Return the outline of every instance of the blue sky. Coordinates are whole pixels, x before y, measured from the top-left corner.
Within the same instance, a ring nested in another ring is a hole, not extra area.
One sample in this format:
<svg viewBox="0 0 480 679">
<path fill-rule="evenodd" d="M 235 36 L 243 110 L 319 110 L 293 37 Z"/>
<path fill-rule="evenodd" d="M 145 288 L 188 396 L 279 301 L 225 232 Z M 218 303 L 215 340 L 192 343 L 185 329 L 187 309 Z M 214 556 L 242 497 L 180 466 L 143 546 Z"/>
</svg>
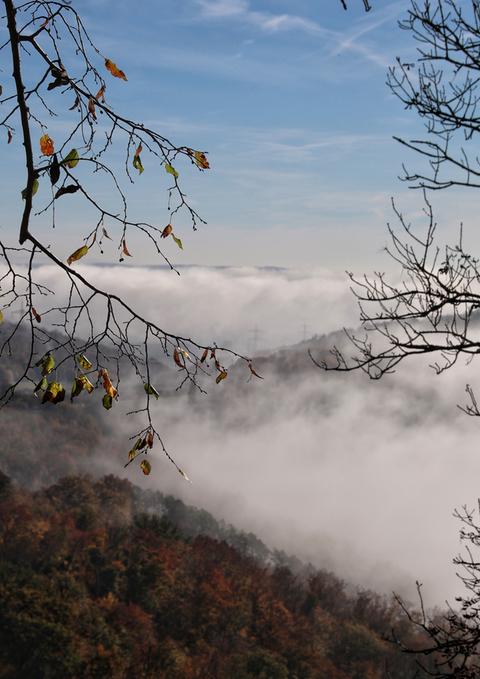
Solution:
<svg viewBox="0 0 480 679">
<path fill-rule="evenodd" d="M 374 266 L 385 239 L 385 223 L 391 216 L 389 197 L 395 194 L 410 209 L 419 211 L 419 195 L 411 196 L 397 179 L 405 153 L 392 138 L 393 134 L 412 136 L 421 128 L 413 113 L 404 111 L 385 85 L 386 68 L 398 56 L 411 61 L 415 49 L 409 35 L 396 26 L 409 4 L 408 0 L 376 1 L 372 12 L 365 14 L 361 0 L 351 0 L 347 13 L 336 0 L 172 0 L 132 2 L 128 0 L 87 0 L 77 4 L 98 46 L 128 73 L 128 83 L 111 80 L 107 94 L 110 105 L 150 124 L 177 143 L 208 150 L 212 171 L 199 174 L 179 167 L 188 196 L 209 224 L 193 235 L 186 218 L 175 226 L 185 243 L 185 252 L 171 252 L 178 263 L 302 266 L 316 265 L 341 269 Z M 143 215 L 167 223 L 165 176 L 147 162 L 145 172 L 133 188 L 129 200 Z M 6 150 L 12 192 L 17 178 L 15 148 Z M 0 223 L 14 225 L 18 206 L 11 204 L 0 213 Z M 152 263 L 149 248 L 131 236 L 139 259 Z M 58 230 L 55 243 L 67 251 L 71 245 Z M 68 216 L 72 223 L 89 222 L 76 210 Z M 61 129 L 59 121 L 52 121 L 52 130 Z M 445 200 L 446 219 L 453 219 Z"/>
</svg>

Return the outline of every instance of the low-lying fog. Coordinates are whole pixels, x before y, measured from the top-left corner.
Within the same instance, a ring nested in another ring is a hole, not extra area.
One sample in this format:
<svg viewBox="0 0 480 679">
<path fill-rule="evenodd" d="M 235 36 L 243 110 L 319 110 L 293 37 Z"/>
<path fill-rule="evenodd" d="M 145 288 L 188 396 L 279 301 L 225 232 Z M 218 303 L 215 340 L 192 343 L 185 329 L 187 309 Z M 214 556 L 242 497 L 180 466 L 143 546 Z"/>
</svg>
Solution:
<svg viewBox="0 0 480 679">
<path fill-rule="evenodd" d="M 179 495 L 185 502 L 205 507 L 218 517 L 257 534 L 270 546 L 282 548 L 357 583 L 384 591 L 397 590 L 413 599 L 415 580 L 423 581 L 427 603 L 441 605 L 461 590 L 450 559 L 459 551 L 458 522 L 451 517 L 455 507 L 475 504 L 480 492 L 480 421 L 462 414 L 455 405 L 465 402 L 465 383 L 480 387 L 475 364 L 458 366 L 439 377 L 421 359 L 404 365 L 396 374 L 375 383 L 362 374 L 325 374 L 308 361 L 305 348 L 317 345 L 313 339 L 295 348 L 291 365 L 286 353 L 262 364 L 265 380 L 229 380 L 208 386 L 209 394 L 191 399 L 188 393 L 153 404 L 158 425 L 171 452 L 193 481 L 186 484 L 159 451 L 154 453 L 152 476 L 147 479 L 132 465 L 126 472 L 132 481 Z M 229 342 L 235 349 L 263 356 L 274 354 L 274 348 L 357 324 L 356 306 L 345 276 L 323 270 L 306 272 L 275 269 L 184 268 L 179 276 L 163 269 L 78 266 L 104 288 L 114 288 L 149 317 L 159 319 L 163 327 L 208 341 Z M 36 271 L 44 283 L 53 285 L 57 274 L 47 266 Z M 134 431 L 135 423 L 118 418 L 127 433 Z M 113 417 L 129 408 L 120 404 Z M 122 474 L 116 463 L 109 470 Z M 110 466 L 104 458 L 102 468 Z"/>
</svg>

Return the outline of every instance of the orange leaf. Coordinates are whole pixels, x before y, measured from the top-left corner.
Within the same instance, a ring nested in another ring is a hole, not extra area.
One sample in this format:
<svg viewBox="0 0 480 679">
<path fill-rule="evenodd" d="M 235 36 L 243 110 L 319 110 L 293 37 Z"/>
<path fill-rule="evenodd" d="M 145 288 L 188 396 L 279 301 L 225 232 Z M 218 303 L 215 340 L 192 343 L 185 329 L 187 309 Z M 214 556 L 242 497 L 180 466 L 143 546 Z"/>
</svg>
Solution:
<svg viewBox="0 0 480 679">
<path fill-rule="evenodd" d="M 99 370 L 99 375 L 103 381 L 103 386 L 106 392 L 111 398 L 115 398 L 117 394 L 117 390 L 113 385 L 108 374 L 107 370 L 103 368 Z"/>
<path fill-rule="evenodd" d="M 208 160 L 204 152 L 198 151 L 194 151 L 194 159 L 198 167 L 202 169 L 209 169 L 210 167 Z"/>
<path fill-rule="evenodd" d="M 115 77 L 120 78 L 126 81 L 127 81 L 127 78 L 124 72 L 117 67 L 116 64 L 109 59 L 105 59 L 105 66 L 108 71 Z"/>
<path fill-rule="evenodd" d="M 166 238 L 172 233 L 173 229 L 172 225 L 170 224 L 168 224 L 163 230 L 161 236 L 162 238 Z"/>
<path fill-rule="evenodd" d="M 40 139 L 40 148 L 43 155 L 50 156 L 54 154 L 54 141 L 50 138 L 48 134 L 43 134 Z"/>
<path fill-rule="evenodd" d="M 122 242 L 123 245 L 122 250 L 125 255 L 130 257 L 132 256 L 127 247 L 127 245 L 125 239 Z"/>
</svg>

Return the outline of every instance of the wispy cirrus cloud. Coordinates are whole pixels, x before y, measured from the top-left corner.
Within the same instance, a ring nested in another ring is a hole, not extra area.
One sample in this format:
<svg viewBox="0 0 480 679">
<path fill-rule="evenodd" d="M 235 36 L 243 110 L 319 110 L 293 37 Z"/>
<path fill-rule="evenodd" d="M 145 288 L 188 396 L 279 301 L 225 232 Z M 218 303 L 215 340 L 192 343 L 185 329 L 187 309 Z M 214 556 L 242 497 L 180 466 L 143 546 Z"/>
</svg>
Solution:
<svg viewBox="0 0 480 679">
<path fill-rule="evenodd" d="M 251 24 L 260 29 L 273 32 L 291 30 L 301 30 L 313 33 L 319 33 L 326 34 L 330 32 L 318 23 L 309 19 L 296 15 L 287 13 L 277 14 L 252 10 L 249 4 L 246 0 L 197 0 L 197 5 L 200 7 L 201 15 L 207 18 L 240 18 L 244 21 Z"/>
<path fill-rule="evenodd" d="M 324 45 L 326 53 L 330 58 L 346 52 L 351 52 L 384 69 L 392 62 L 379 48 L 359 39 L 372 32 L 397 15 L 405 6 L 405 0 L 399 0 L 378 13 L 374 19 L 362 20 L 352 29 L 347 32 L 342 32 L 330 29 L 318 22 L 309 18 L 290 13 L 277 14 L 252 9 L 250 3 L 246 0 L 196 0 L 197 5 L 200 9 L 200 16 L 205 19 L 220 19 L 239 20 L 265 32 L 273 33 L 291 31 L 299 31 L 324 38 Z"/>
</svg>

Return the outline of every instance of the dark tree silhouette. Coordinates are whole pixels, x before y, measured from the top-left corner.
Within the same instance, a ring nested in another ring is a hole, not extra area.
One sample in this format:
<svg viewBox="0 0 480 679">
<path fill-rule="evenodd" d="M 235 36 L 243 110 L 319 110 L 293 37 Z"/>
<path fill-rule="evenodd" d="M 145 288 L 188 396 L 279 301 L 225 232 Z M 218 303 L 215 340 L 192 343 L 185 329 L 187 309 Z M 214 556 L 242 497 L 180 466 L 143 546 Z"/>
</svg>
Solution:
<svg viewBox="0 0 480 679">
<path fill-rule="evenodd" d="M 418 44 L 419 55 L 416 63 L 399 63 L 389 70 L 388 83 L 393 93 L 410 109 L 414 109 L 425 122 L 427 134 L 424 140 L 397 140 L 427 161 L 427 171 L 414 173 L 405 169 L 404 178 L 414 188 L 423 189 L 425 224 L 423 232 L 414 227 L 392 201 L 397 227 L 388 226 L 390 244 L 386 249 L 392 260 L 401 266 L 403 275 L 400 283 L 393 283 L 381 272 L 359 278 L 349 273 L 360 308 L 361 333 L 347 333 L 354 350 L 351 356 L 339 348 L 332 348 L 333 360 L 323 361 L 311 356 L 315 363 L 323 368 L 345 371 L 363 369 L 374 380 L 393 370 L 403 360 L 414 355 L 432 355 L 434 368 L 438 374 L 453 366 L 461 355 L 472 358 L 480 352 L 480 341 L 475 330 L 477 310 L 480 305 L 480 272 L 479 259 L 464 249 L 461 227 L 458 242 L 440 249 L 435 240 L 436 224 L 433 207 L 427 191 L 457 186 L 480 187 L 480 165 L 475 145 L 480 125 L 477 110 L 480 67 L 478 48 L 480 41 L 480 4 L 474 0 L 460 4 L 449 0 L 421 1 L 413 0 L 406 19 L 400 22 L 401 28 L 410 32 Z M 469 415 L 480 415 L 473 389 L 467 384 L 468 402 L 463 408 Z"/>
<path fill-rule="evenodd" d="M 424 607 L 421 589 L 422 585 L 417 582 L 420 604 L 420 610 L 413 614 L 400 597 L 395 597 L 407 618 L 421 633 L 418 638 L 425 640 L 414 648 L 394 634 L 393 640 L 405 653 L 426 659 L 417 661 L 426 675 L 446 679 L 452 677 L 460 679 L 476 679 L 480 674 L 480 557 L 479 553 L 480 541 L 480 501 L 476 511 L 463 507 L 454 514 L 461 523 L 460 538 L 465 545 L 464 553 L 454 558 L 454 563 L 459 569 L 458 575 L 468 593 L 456 598 L 456 608 L 450 607 L 446 614 L 429 614 Z"/>
<path fill-rule="evenodd" d="M 370 11 L 372 7 L 371 6 L 368 0 L 363 0 L 363 4 L 366 12 Z M 347 0 L 340 0 L 340 2 L 343 8 L 346 10 L 348 9 Z"/>
<path fill-rule="evenodd" d="M 436 222 L 429 192 L 458 186 L 480 188 L 480 162 L 477 146 L 480 118 L 478 114 L 480 73 L 480 3 L 476 0 L 459 3 L 452 0 L 412 0 L 407 16 L 400 24 L 418 43 L 418 57 L 415 63 L 398 63 L 388 74 L 388 86 L 407 108 L 415 111 L 425 123 L 426 134 L 423 139 L 396 139 L 424 162 L 424 169 L 412 172 L 404 168 L 403 178 L 413 188 L 423 190 L 425 226 L 421 234 L 404 216 L 392 200 L 397 227 L 388 226 L 390 241 L 387 251 L 393 261 L 400 265 L 403 274 L 400 283 L 392 282 L 381 272 L 359 278 L 349 274 L 360 309 L 361 331 L 347 333 L 351 350 L 334 347 L 328 361 L 310 355 L 316 365 L 328 370 L 348 371 L 362 369 L 374 380 L 394 371 L 401 362 L 416 355 L 432 356 L 432 366 L 438 374 L 454 366 L 461 356 L 471 362 L 480 351 L 479 319 L 480 297 L 480 259 L 464 249 L 461 227 L 457 244 L 440 248 L 436 242 Z M 459 575 L 468 592 L 444 615 L 432 615 L 425 611 L 419 583 L 420 613 L 416 614 L 398 597 L 399 603 L 407 617 L 429 640 L 428 644 L 414 645 L 398 636 L 395 640 L 405 652 L 416 655 L 426 675 L 445 678 L 473 679 L 480 676 L 480 526 L 476 514 L 465 507 L 454 514 L 463 523 L 460 535 L 466 546 L 465 554 L 454 559 L 454 564 L 461 569 Z M 468 403 L 461 408 L 469 415 L 480 416 L 480 409 L 472 386 L 466 385 Z"/>
</svg>

